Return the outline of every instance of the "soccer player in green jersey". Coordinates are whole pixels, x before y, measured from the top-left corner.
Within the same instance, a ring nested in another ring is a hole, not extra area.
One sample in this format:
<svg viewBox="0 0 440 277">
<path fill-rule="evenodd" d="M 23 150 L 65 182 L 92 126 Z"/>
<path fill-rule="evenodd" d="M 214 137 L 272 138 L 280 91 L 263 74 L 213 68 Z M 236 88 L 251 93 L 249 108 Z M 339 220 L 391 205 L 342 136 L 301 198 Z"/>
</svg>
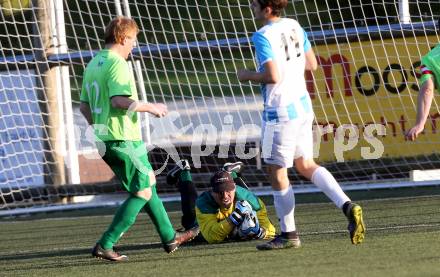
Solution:
<svg viewBox="0 0 440 277">
<path fill-rule="evenodd" d="M 416 123 L 406 134 L 407 139 L 414 141 L 423 130 L 429 113 L 433 98 L 434 94 L 435 86 L 440 93 L 440 44 L 439 44 L 434 48 L 426 55 L 422 58 L 421 63 L 421 76 L 419 81 L 420 87 L 417 104 L 417 108 Z M 440 27 L 440 19 L 438 24 Z"/>
<path fill-rule="evenodd" d="M 166 252 L 171 253 L 181 244 L 195 237 L 198 233 L 198 229 L 192 229 L 181 233 L 174 230 L 161 200 L 158 196 L 156 190 L 156 181 L 154 172 L 149 162 L 145 146 L 141 139 L 140 124 L 137 112 L 147 112 L 157 117 L 161 117 L 167 115 L 167 107 L 163 104 L 158 104 L 139 102 L 133 76 L 126 60 L 132 50 L 137 37 L 138 29 L 136 22 L 130 18 L 122 17 L 117 17 L 108 24 L 105 33 L 105 40 L 106 48 L 98 53 L 90 62 L 85 69 L 80 101 L 80 109 L 89 124 L 93 125 L 97 141 L 105 144 L 105 152 L 101 158 L 109 165 L 129 195 L 117 211 L 110 226 L 93 248 L 92 255 L 98 258 L 114 261 L 126 261 L 128 257 L 114 251 L 113 246 L 120 238 L 134 223 L 139 212 L 143 209 L 148 213 L 158 232 L 164 248 Z"/>
</svg>

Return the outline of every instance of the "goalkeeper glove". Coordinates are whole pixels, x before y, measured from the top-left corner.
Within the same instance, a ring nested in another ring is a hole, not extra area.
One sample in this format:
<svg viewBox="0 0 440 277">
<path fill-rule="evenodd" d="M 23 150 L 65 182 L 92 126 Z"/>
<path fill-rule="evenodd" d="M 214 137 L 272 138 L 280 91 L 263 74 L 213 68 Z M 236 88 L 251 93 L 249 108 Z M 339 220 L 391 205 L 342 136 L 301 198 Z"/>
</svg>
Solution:
<svg viewBox="0 0 440 277">
<path fill-rule="evenodd" d="M 243 238 L 250 238 L 261 239 L 265 237 L 265 230 L 259 226 L 259 222 L 255 212 L 254 211 L 250 214 L 246 215 L 241 226 L 240 227 L 240 236 Z"/>
<path fill-rule="evenodd" d="M 236 226 L 240 225 L 243 221 L 246 215 L 248 215 L 252 213 L 252 208 L 250 204 L 245 200 L 240 200 L 242 201 L 238 201 L 235 205 L 235 209 L 231 214 L 229 217 L 230 222 L 234 224 Z"/>
</svg>

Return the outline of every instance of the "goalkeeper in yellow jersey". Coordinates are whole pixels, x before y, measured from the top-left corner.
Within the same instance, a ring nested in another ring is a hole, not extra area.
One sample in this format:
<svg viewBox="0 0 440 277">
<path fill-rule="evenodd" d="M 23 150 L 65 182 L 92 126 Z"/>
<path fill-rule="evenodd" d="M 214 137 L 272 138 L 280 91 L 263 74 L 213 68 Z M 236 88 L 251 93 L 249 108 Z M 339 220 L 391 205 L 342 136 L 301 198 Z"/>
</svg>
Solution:
<svg viewBox="0 0 440 277">
<path fill-rule="evenodd" d="M 410 140 L 414 141 L 423 130 L 429 113 L 433 98 L 435 87 L 439 93 L 440 91 L 440 44 L 439 44 L 422 58 L 420 67 L 421 71 L 421 76 L 419 81 L 420 85 L 419 96 L 418 95 L 417 107 L 416 124 L 406 133 L 406 137 Z M 440 29 L 440 19 L 438 25 Z"/>
<path fill-rule="evenodd" d="M 250 191 L 242 179 L 239 173 L 243 166 L 242 162 L 230 163 L 225 164 L 221 170 L 215 173 L 210 180 L 210 190 L 203 192 L 199 197 L 192 181 L 189 164 L 187 160 L 181 160 L 167 175 L 167 183 L 177 185 L 181 194 L 182 212 L 182 226 L 187 230 L 199 225 L 201 234 L 208 243 L 217 243 L 230 240 L 239 240 L 262 239 L 273 238 L 275 234 L 275 228 L 268 218 L 266 207 L 262 200 Z"/>
</svg>

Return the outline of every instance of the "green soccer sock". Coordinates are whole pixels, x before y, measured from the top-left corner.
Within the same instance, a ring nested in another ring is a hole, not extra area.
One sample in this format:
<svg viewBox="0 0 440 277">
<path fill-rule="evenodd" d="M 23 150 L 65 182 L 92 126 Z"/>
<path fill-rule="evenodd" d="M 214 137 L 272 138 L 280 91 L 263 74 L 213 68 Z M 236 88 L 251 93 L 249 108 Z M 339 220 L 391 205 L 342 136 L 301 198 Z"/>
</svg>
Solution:
<svg viewBox="0 0 440 277">
<path fill-rule="evenodd" d="M 235 171 L 231 171 L 233 172 L 230 172 L 232 178 L 234 179 L 238 178 L 238 176 L 236 172 Z"/>
<path fill-rule="evenodd" d="M 173 240 L 175 236 L 175 232 L 165 209 L 161 200 L 157 194 L 155 184 L 152 188 L 152 195 L 149 201 L 145 204 L 144 208 L 150 217 L 163 243 L 167 243 Z"/>
<path fill-rule="evenodd" d="M 115 215 L 111 224 L 105 233 L 104 233 L 98 243 L 105 249 L 111 249 L 113 246 L 120 238 L 135 222 L 136 218 L 140 211 L 146 204 L 147 200 L 137 197 L 130 195 L 118 209 Z"/>
<path fill-rule="evenodd" d="M 192 178 L 191 174 L 189 170 L 183 170 L 180 174 L 180 181 L 185 182 L 187 181 L 192 182 Z"/>
</svg>

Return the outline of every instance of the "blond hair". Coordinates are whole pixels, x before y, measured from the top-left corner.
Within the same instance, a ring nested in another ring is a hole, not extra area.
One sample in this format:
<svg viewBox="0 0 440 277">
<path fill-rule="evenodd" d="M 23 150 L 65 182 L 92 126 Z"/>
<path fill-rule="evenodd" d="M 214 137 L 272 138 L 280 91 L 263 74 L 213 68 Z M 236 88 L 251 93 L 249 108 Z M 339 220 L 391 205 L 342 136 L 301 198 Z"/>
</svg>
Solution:
<svg viewBox="0 0 440 277">
<path fill-rule="evenodd" d="M 136 33 L 140 30 L 139 29 L 136 23 L 133 19 L 126 17 L 122 16 L 118 16 L 110 22 L 107 26 L 105 30 L 105 43 L 108 44 L 121 44 L 126 37 L 127 35 L 130 31 L 135 31 Z"/>
</svg>

